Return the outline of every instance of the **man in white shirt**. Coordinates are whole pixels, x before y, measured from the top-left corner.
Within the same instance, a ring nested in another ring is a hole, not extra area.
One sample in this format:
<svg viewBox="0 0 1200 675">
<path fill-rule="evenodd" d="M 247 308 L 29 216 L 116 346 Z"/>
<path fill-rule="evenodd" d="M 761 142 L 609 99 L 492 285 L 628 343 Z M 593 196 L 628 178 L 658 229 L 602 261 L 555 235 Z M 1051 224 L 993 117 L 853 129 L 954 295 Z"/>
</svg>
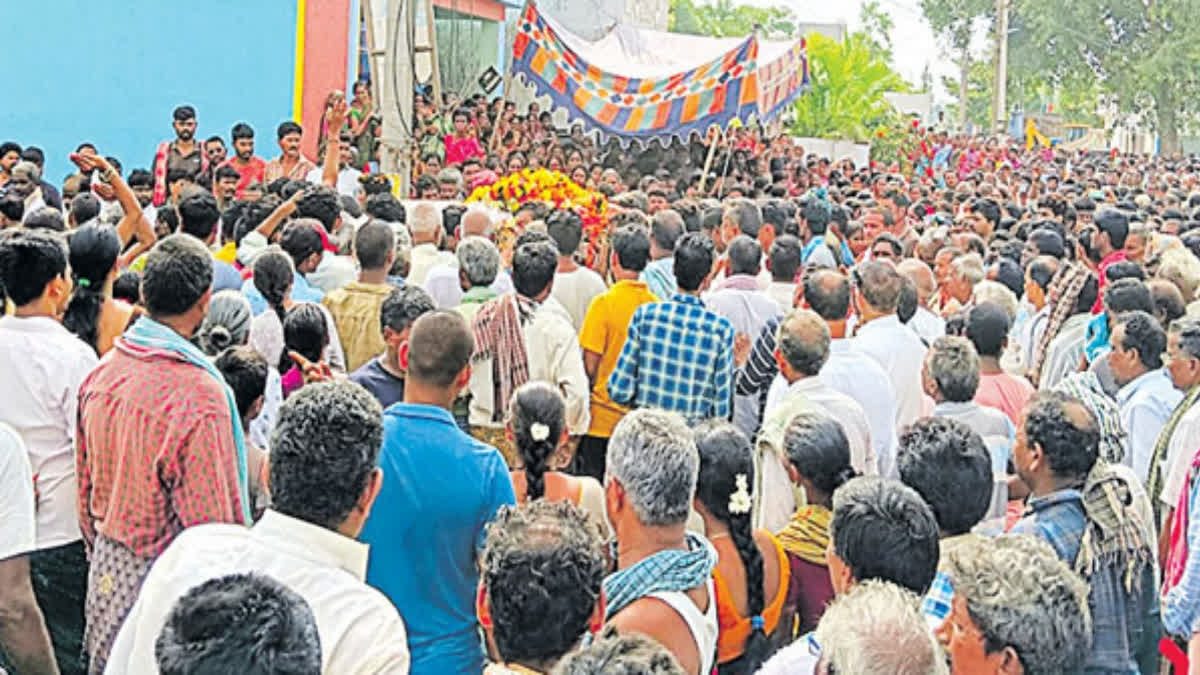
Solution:
<svg viewBox="0 0 1200 675">
<path fill-rule="evenodd" d="M 904 276 L 913 281 L 917 290 L 917 307 L 914 314 L 907 324 L 927 344 L 931 343 L 939 337 L 945 334 L 945 321 L 928 309 L 928 304 L 935 291 L 935 283 L 932 271 L 929 266 L 917 259 L 905 259 L 899 263 L 897 269 Z"/>
<path fill-rule="evenodd" d="M 377 465 L 382 441 L 382 411 L 377 401 L 358 385 L 342 381 L 308 385 L 289 398 L 282 407 L 273 438 L 270 471 L 272 506 L 252 528 L 225 524 L 205 524 L 186 529 L 160 556 L 146 578 L 137 601 L 120 630 L 107 663 L 106 673 L 157 673 L 154 645 L 175 602 L 196 584 L 231 574 L 254 572 L 273 577 L 306 599 L 316 619 L 325 673 L 408 673 L 409 659 L 404 622 L 386 597 L 364 583 L 369 547 L 356 541 L 380 488 L 382 475 Z"/>
<path fill-rule="evenodd" d="M 1177 505 L 1191 466 L 1200 447 L 1200 406 L 1194 405 L 1200 398 L 1200 323 L 1192 318 L 1175 321 L 1169 328 L 1164 368 L 1169 372 L 1174 386 L 1185 396 L 1158 440 L 1158 446 L 1166 444 L 1165 451 L 1156 447 L 1158 455 L 1152 462 L 1147 491 L 1155 501 L 1156 512 L 1161 513 L 1160 523 L 1164 529 L 1162 537 L 1169 536 L 1170 516 Z"/>
<path fill-rule="evenodd" d="M 591 301 L 606 290 L 606 284 L 598 273 L 574 261 L 574 255 L 578 250 L 583 237 L 582 222 L 578 215 L 568 210 L 557 210 L 547 219 L 547 232 L 558 248 L 558 265 L 554 280 L 552 295 L 567 311 L 570 316 L 573 329 L 578 334 Z"/>
<path fill-rule="evenodd" d="M 854 346 L 877 361 L 887 374 L 897 398 L 896 428 L 901 429 L 920 417 L 923 405 L 923 395 L 920 372 L 926 349 L 916 333 L 900 322 L 896 312 L 902 285 L 902 276 L 889 261 L 870 261 L 857 266 L 854 271 L 855 291 L 853 295 L 859 320 Z"/>
<path fill-rule="evenodd" d="M 513 254 L 513 278 L 515 292 L 491 300 L 477 311 L 474 322 L 475 344 L 469 387 L 471 395 L 469 419 L 473 435 L 502 431 L 507 417 L 508 396 L 526 381 L 542 380 L 550 383 L 562 393 L 566 404 L 566 424 L 571 435 L 584 435 L 590 424 L 589 397 L 590 387 L 576 333 L 560 310 L 549 305 L 559 253 L 551 241 L 544 239 L 520 245 Z M 518 380 L 515 370 L 500 365 L 523 359 L 525 380 Z"/>
<path fill-rule="evenodd" d="M 0 421 L 9 424 L 23 439 L 32 469 L 36 506 L 36 549 L 28 557 L 40 606 L 56 609 L 45 617 L 63 670 L 79 666 L 82 651 L 83 613 L 88 565 L 76 512 L 75 436 L 79 386 L 98 361 L 94 351 L 59 322 L 73 291 L 66 244 L 59 236 L 42 231 L 24 230 L 0 242 L 0 277 L 15 308 L 12 316 L 0 318 L 0 382 L 5 383 L 0 397 Z"/>
<path fill-rule="evenodd" d="M 773 279 L 767 289 L 767 295 L 777 303 L 780 312 L 787 313 L 794 307 L 796 288 L 797 290 L 796 276 L 802 264 L 801 260 L 803 247 L 799 239 L 791 235 L 784 235 L 775 239 L 770 247 L 767 258 L 767 265 Z"/>
<path fill-rule="evenodd" d="M 757 278 L 759 273 L 762 254 L 761 245 L 755 240 L 745 235 L 738 235 L 730 241 L 726 251 L 729 267 L 729 275 L 716 286 L 704 299 L 708 309 L 729 320 L 736 333 L 744 336 L 749 340 L 755 339 L 769 320 L 780 314 L 779 306 L 768 294 L 760 289 Z M 751 439 L 759 425 L 759 397 L 755 395 L 734 395 L 734 425 Z"/>
<path fill-rule="evenodd" d="M 1119 405 L 1122 424 L 1129 436 L 1129 446 L 1122 463 L 1131 467 L 1145 485 L 1149 476 L 1150 464 L 1157 439 L 1172 412 L 1182 399 L 1182 393 L 1175 388 L 1167 371 L 1163 369 L 1162 358 L 1167 342 L 1165 333 L 1155 318 L 1141 310 L 1124 313 L 1117 318 L 1110 341 L 1112 348 L 1107 357 L 1115 381 L 1121 387 L 1116 396 Z"/>
<path fill-rule="evenodd" d="M 413 245 L 409 273 L 406 279 L 406 283 L 423 286 L 429 271 L 438 265 L 445 265 L 457 270 L 457 261 L 452 253 L 439 250 L 444 236 L 444 230 L 441 213 L 435 205 L 427 203 L 417 203 L 409 215 L 409 228 L 412 234 Z"/>
<path fill-rule="evenodd" d="M 437 264 L 428 271 L 424 283 L 424 288 L 435 302 L 436 308 L 458 308 L 464 301 L 465 291 L 460 277 L 461 257 L 458 245 L 455 246 L 455 265 Z M 491 213 L 480 208 L 468 208 L 461 218 L 454 237 L 460 244 L 469 237 L 476 236 L 485 238 L 494 243 L 494 237 Z M 501 267 L 488 287 L 493 297 L 513 291 L 512 279 L 509 273 Z"/>
<path fill-rule="evenodd" d="M 347 133 L 342 135 L 336 149 L 339 154 L 339 162 L 335 188 L 339 195 L 357 197 L 362 188 L 358 178 L 363 174 L 360 170 L 353 168 L 351 164 L 355 150 L 352 144 L 352 140 Z M 307 182 L 314 184 L 322 184 L 324 167 L 319 166 L 309 171 L 305 178 Z"/>
<path fill-rule="evenodd" d="M 5 616 L 15 617 L 13 621 L 0 621 L 0 670 L 24 673 L 57 673 L 53 648 L 31 582 L 29 555 L 35 548 L 35 502 L 32 471 L 24 444 L 16 431 L 6 424 L 0 423 L 0 492 L 4 497 L 0 502 L 0 608 Z"/>
</svg>

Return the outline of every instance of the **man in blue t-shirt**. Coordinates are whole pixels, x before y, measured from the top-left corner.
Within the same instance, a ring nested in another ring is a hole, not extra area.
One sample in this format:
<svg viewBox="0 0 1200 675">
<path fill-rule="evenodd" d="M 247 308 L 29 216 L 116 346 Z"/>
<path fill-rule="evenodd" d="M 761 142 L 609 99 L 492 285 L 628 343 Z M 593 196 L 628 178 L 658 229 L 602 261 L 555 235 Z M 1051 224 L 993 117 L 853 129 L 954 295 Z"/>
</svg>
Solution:
<svg viewBox="0 0 1200 675">
<path fill-rule="evenodd" d="M 485 527 L 503 504 L 515 504 L 515 496 L 505 461 L 496 449 L 475 440 L 459 429 L 450 411 L 458 393 L 468 385 L 474 343 L 472 332 L 460 314 L 454 311 L 437 311 L 422 315 L 413 325 L 408 341 L 400 347 L 400 365 L 407 373 L 403 402 L 391 406 L 384 414 L 384 440 L 380 460 L 384 483 L 360 538 L 371 547 L 366 581 L 389 597 L 407 623 L 412 675 L 482 672 L 485 654 L 476 627 L 474 599 L 478 581 L 477 553 L 484 540 Z"/>
</svg>

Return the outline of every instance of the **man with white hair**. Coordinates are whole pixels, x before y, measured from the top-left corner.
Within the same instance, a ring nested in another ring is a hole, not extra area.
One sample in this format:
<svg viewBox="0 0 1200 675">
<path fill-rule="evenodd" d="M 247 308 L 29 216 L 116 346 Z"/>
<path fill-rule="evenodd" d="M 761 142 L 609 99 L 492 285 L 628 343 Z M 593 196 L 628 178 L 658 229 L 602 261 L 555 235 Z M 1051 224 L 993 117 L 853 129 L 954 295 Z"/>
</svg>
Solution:
<svg viewBox="0 0 1200 675">
<path fill-rule="evenodd" d="M 814 634 L 815 641 L 820 645 L 821 656 L 817 671 L 853 675 L 884 673 L 900 675 L 940 675 L 948 673 L 943 653 L 930 633 L 918 609 L 918 597 L 911 592 L 894 584 L 878 581 L 868 581 L 856 586 L 828 606 Z"/>
<path fill-rule="evenodd" d="M 691 675 L 708 674 L 713 669 L 718 631 L 716 598 L 711 577 L 718 553 L 707 540 L 685 530 L 699 471 L 699 454 L 687 424 L 676 414 L 641 408 L 628 414 L 616 425 L 608 446 L 605 484 L 607 516 L 615 532 L 618 545 L 617 571 L 605 578 L 606 620 L 621 633 L 643 633 L 665 646 Z"/>
<path fill-rule="evenodd" d="M 461 257 L 456 246 L 457 265 L 437 264 L 429 270 L 423 285 L 439 308 L 457 308 L 466 302 L 464 294 L 468 288 L 477 287 L 477 282 L 465 287 L 460 271 Z M 481 238 L 491 241 L 494 237 L 492 212 L 477 206 L 471 206 L 464 213 L 456 230 L 456 238 L 460 243 L 470 237 Z M 483 302 L 491 298 L 514 290 L 511 276 L 500 264 L 491 282 L 486 283 L 491 292 L 490 297 L 477 302 Z"/>
<path fill-rule="evenodd" d="M 498 295 L 491 287 L 500 272 L 501 258 L 499 251 L 491 241 L 483 237 L 471 235 L 461 240 L 456 250 L 456 257 L 459 263 L 457 279 L 460 285 L 460 303 L 454 308 L 470 323 L 481 306 Z"/>
<path fill-rule="evenodd" d="M 969 253 L 956 258 L 950 265 L 950 271 L 945 283 L 945 293 L 949 299 L 943 306 L 942 316 L 949 316 L 955 313 L 969 308 L 974 302 L 974 287 L 986 278 L 982 258 L 976 253 Z"/>
<path fill-rule="evenodd" d="M 407 283 L 423 286 L 427 276 L 432 268 L 439 264 L 456 268 L 457 262 L 451 253 L 439 250 L 444 234 L 441 211 L 435 205 L 427 203 L 417 203 L 409 215 L 409 228 L 412 234 L 413 244 L 409 274 L 406 280 Z"/>
</svg>

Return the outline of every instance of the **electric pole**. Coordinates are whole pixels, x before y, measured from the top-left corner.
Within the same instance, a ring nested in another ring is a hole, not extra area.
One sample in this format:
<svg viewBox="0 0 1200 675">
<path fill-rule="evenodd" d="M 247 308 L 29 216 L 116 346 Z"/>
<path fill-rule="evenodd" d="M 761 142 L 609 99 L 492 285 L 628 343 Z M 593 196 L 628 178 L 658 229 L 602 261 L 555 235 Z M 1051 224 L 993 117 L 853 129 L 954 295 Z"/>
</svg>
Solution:
<svg viewBox="0 0 1200 675">
<path fill-rule="evenodd" d="M 1006 94 L 1008 28 L 1009 20 L 1009 0 L 996 0 L 997 19 L 996 23 L 997 31 L 996 35 L 997 45 L 993 104 L 994 124 L 994 133 L 1001 134 L 1005 132 L 1008 120 Z"/>
</svg>

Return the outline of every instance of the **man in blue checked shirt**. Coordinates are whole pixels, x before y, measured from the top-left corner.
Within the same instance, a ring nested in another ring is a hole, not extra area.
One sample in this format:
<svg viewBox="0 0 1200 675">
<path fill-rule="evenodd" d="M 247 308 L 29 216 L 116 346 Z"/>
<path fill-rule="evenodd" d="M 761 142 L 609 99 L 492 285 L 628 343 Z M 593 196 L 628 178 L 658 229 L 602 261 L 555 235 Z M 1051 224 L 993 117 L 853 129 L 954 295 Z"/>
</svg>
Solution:
<svg viewBox="0 0 1200 675">
<path fill-rule="evenodd" d="M 670 300 L 639 306 L 631 321 L 626 341 L 607 385 L 613 402 L 638 408 L 656 408 L 679 413 L 690 423 L 712 418 L 729 419 L 732 409 L 735 331 L 728 320 L 706 309 L 699 295 L 713 277 L 714 243 L 702 233 L 688 233 L 679 238 L 675 248 L 674 267 L 678 291 Z"/>
<path fill-rule="evenodd" d="M 901 435 L 897 452 L 897 467 L 901 481 L 916 491 L 931 508 L 937 521 L 941 537 L 940 544 L 939 572 L 923 601 L 922 611 L 931 629 L 938 628 L 950 612 L 953 590 L 945 570 L 951 553 L 966 546 L 977 545 L 984 539 L 970 530 L 986 516 L 992 500 L 994 485 L 990 456 L 981 436 L 961 421 L 943 418 L 925 418 L 917 421 Z"/>
</svg>

